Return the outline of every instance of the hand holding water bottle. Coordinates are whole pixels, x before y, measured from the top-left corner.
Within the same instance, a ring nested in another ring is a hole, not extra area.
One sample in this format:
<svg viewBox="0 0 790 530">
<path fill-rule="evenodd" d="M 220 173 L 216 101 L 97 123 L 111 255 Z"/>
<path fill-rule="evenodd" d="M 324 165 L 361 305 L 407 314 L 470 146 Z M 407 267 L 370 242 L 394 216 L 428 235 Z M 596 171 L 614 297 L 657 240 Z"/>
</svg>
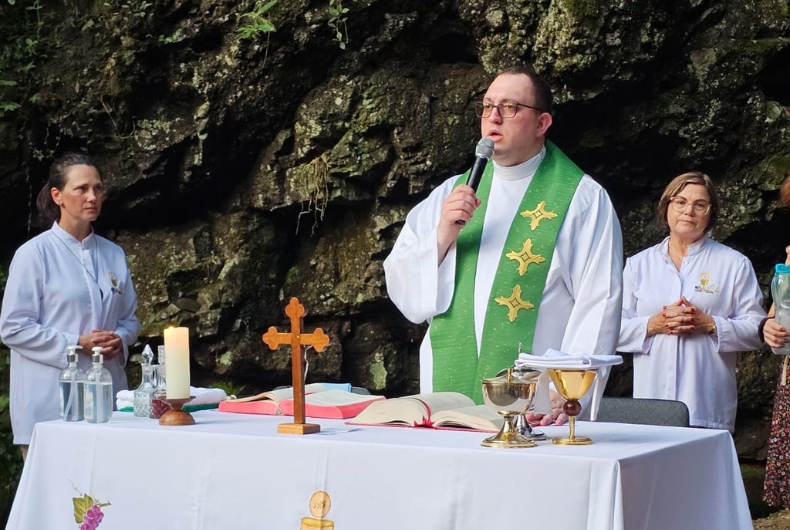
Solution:
<svg viewBox="0 0 790 530">
<path fill-rule="evenodd" d="M 786 264 L 776 264 L 775 273 L 771 288 L 774 305 L 774 318 L 767 320 L 763 329 L 765 342 L 772 347 L 774 353 L 780 355 L 790 355 L 790 344 L 788 330 L 790 326 L 790 267 Z"/>
</svg>

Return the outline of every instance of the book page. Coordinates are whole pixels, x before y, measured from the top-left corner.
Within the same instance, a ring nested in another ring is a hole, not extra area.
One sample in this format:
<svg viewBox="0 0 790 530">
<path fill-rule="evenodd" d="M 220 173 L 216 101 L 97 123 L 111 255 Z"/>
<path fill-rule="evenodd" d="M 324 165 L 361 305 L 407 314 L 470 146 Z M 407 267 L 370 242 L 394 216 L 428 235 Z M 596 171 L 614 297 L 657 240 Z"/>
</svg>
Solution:
<svg viewBox="0 0 790 530">
<path fill-rule="evenodd" d="M 439 411 L 451 409 L 455 409 L 474 406 L 474 401 L 466 395 L 455 392 L 439 392 L 435 393 L 421 394 L 412 396 L 408 396 L 402 399 L 416 399 L 424 403 L 430 410 L 431 416 Z"/>
<path fill-rule="evenodd" d="M 422 425 L 428 421 L 429 414 L 423 402 L 416 399 L 408 398 L 395 398 L 374 402 L 352 420 L 348 423 L 366 425 L 389 424 L 412 426 L 417 426 Z"/>
<path fill-rule="evenodd" d="M 311 394 L 305 397 L 305 403 L 320 406 L 340 406 L 350 404 L 367 402 L 368 401 L 380 400 L 382 396 L 366 395 L 356 394 L 339 390 L 326 390 L 328 391 Z"/>
<path fill-rule="evenodd" d="M 257 395 L 238 399 L 232 401 L 240 403 L 263 400 L 270 400 L 276 403 L 283 400 L 293 398 L 293 387 L 289 387 L 261 393 Z M 305 386 L 305 394 L 317 393 L 326 391 L 326 387 L 322 384 L 318 383 L 313 383 Z"/>
<path fill-rule="evenodd" d="M 474 406 L 457 409 L 440 411 L 434 414 L 431 419 L 434 427 L 460 427 L 483 431 L 498 432 L 504 423 L 504 418 L 500 415 L 492 411 L 485 405 Z"/>
<path fill-rule="evenodd" d="M 421 394 L 390 399 L 372 404 L 349 423 L 362 424 L 394 424 L 412 426 L 424 426 L 429 424 L 430 416 L 438 411 L 462 407 L 474 406 L 473 400 L 463 394 L 452 392 L 441 392 L 439 393 Z"/>
</svg>

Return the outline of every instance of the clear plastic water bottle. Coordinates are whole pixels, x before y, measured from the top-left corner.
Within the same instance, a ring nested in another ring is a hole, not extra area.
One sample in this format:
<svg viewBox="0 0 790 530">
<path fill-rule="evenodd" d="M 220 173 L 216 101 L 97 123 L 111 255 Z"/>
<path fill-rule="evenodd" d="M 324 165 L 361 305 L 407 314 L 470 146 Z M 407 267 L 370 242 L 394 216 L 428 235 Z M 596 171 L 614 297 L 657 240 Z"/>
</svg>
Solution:
<svg viewBox="0 0 790 530">
<path fill-rule="evenodd" d="M 94 347 L 92 358 L 93 365 L 85 377 L 84 414 L 86 422 L 97 423 L 104 423 L 109 422 L 113 411 L 113 392 L 112 377 L 108 370 L 103 367 L 103 356 L 101 353 L 102 347 Z"/>
<path fill-rule="evenodd" d="M 67 351 L 68 366 L 60 372 L 59 381 L 60 415 L 62 420 L 70 422 L 82 421 L 84 418 L 83 408 L 84 390 L 83 386 L 85 374 L 78 366 L 77 361 L 77 350 L 82 348 L 78 345 L 68 345 Z"/>
<path fill-rule="evenodd" d="M 790 266 L 783 264 L 777 264 L 775 268 L 775 275 L 772 282 L 771 288 L 775 312 L 775 318 L 778 324 L 782 326 L 786 329 L 790 330 Z M 790 342 L 779 348 L 771 348 L 774 353 L 780 355 L 790 355 Z"/>
<path fill-rule="evenodd" d="M 154 367 L 151 363 L 154 355 L 149 345 L 146 346 L 142 354 L 142 359 L 141 363 L 142 369 L 142 378 L 140 386 L 134 392 L 134 416 L 149 418 L 151 412 L 151 408 L 153 395 L 156 390 L 156 385 L 154 381 Z"/>
</svg>

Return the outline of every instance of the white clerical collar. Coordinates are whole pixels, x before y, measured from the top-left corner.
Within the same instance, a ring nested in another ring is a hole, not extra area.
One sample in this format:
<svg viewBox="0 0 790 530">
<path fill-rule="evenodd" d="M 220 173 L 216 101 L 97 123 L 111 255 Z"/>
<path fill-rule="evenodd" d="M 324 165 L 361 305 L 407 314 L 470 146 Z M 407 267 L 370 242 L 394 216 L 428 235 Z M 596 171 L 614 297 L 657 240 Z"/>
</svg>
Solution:
<svg viewBox="0 0 790 530">
<path fill-rule="evenodd" d="M 94 237 L 94 232 L 92 228 L 90 234 L 81 242 L 67 231 L 60 227 L 56 220 L 53 224 L 52 230 L 58 238 L 67 243 L 76 245 L 81 247 L 88 248 L 93 247 Z"/>
<path fill-rule="evenodd" d="M 535 172 L 545 156 L 546 150 L 544 146 L 538 154 L 523 163 L 507 167 L 501 166 L 494 162 L 494 176 L 503 180 L 510 181 L 515 181 L 534 176 Z"/>
</svg>

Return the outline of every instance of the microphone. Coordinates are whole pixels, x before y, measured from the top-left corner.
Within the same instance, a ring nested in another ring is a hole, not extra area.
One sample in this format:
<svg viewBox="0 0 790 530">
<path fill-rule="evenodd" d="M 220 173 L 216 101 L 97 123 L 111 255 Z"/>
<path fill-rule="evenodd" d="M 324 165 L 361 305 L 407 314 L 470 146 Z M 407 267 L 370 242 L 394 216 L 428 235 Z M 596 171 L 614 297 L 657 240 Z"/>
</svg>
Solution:
<svg viewBox="0 0 790 530">
<path fill-rule="evenodd" d="M 475 150 L 475 159 L 467 184 L 476 192 L 478 188 L 480 180 L 487 164 L 494 152 L 494 141 L 488 137 L 483 137 L 478 143 Z"/>
<path fill-rule="evenodd" d="M 483 137 L 478 143 L 475 150 L 475 160 L 471 170 L 467 183 L 473 190 L 476 193 L 482 176 L 485 170 L 487 164 L 494 152 L 494 141 L 488 137 Z M 458 219 L 455 224 L 461 225 L 465 225 L 465 221 Z"/>
</svg>

